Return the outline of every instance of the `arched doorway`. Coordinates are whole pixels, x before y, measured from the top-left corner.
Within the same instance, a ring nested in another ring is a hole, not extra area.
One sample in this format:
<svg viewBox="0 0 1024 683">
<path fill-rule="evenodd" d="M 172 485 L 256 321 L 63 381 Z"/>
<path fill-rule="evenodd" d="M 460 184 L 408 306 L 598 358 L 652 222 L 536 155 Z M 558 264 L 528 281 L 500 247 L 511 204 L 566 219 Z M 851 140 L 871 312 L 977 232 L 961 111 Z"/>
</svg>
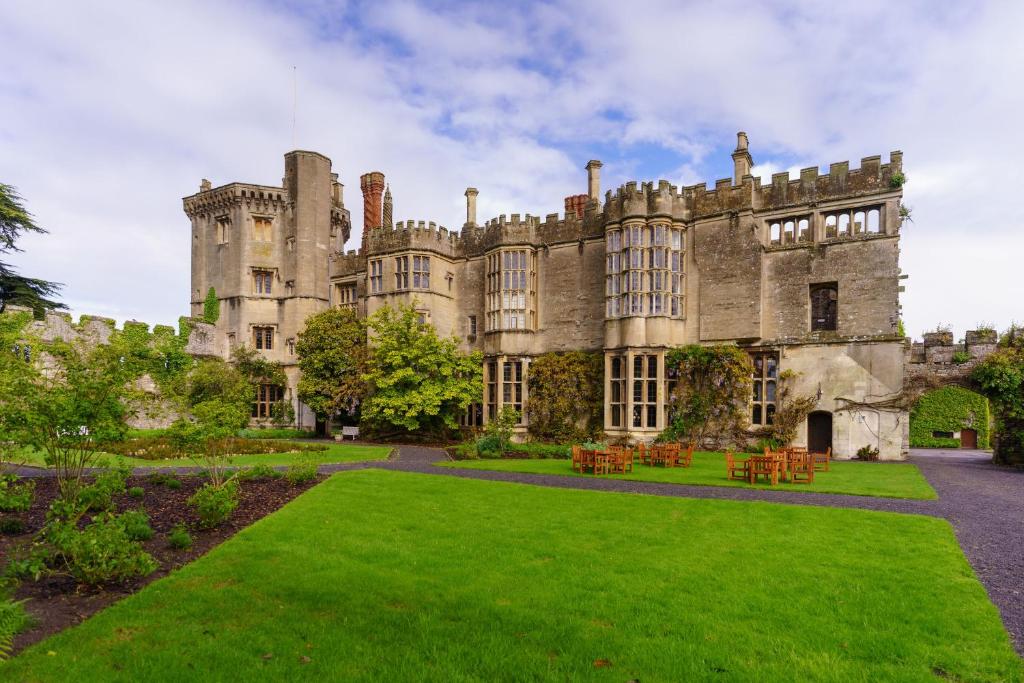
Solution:
<svg viewBox="0 0 1024 683">
<path fill-rule="evenodd" d="M 814 411 L 809 414 L 807 420 L 808 427 L 807 440 L 807 446 L 809 451 L 814 452 L 823 452 L 832 447 L 832 425 L 833 419 L 831 413 L 826 411 Z"/>
</svg>

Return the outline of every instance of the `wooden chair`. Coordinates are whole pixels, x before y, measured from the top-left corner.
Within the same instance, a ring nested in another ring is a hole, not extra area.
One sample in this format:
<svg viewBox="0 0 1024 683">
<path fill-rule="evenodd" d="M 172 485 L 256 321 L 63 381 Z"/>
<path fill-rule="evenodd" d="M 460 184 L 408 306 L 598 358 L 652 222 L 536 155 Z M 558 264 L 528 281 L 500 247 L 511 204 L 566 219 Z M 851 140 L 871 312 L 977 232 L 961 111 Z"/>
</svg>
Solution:
<svg viewBox="0 0 1024 683">
<path fill-rule="evenodd" d="M 571 454 L 572 464 L 572 470 L 575 472 L 582 472 L 582 447 L 578 445 L 573 445 Z"/>
<path fill-rule="evenodd" d="M 828 447 L 825 453 L 811 453 L 815 468 L 828 472 L 830 469 L 831 447 Z"/>
<path fill-rule="evenodd" d="M 641 441 L 636 445 L 637 456 L 641 464 L 651 466 L 651 457 L 652 449 L 647 446 L 646 443 Z"/>
<path fill-rule="evenodd" d="M 740 460 L 735 458 L 731 452 L 726 452 L 726 459 L 728 480 L 739 480 L 746 481 L 750 479 L 749 468 L 749 464 L 748 460 Z"/>
<path fill-rule="evenodd" d="M 610 465 L 610 460 L 611 454 L 606 451 L 594 451 L 594 457 L 593 474 L 597 475 L 609 473 Z"/>
<path fill-rule="evenodd" d="M 596 452 L 592 450 L 585 450 L 581 449 L 580 472 L 583 473 L 594 473 Z"/>
<path fill-rule="evenodd" d="M 779 476 L 779 459 L 770 454 L 765 456 L 753 456 L 748 459 L 749 484 L 756 484 L 759 477 L 764 477 L 769 484 L 773 486 L 778 484 Z"/>
<path fill-rule="evenodd" d="M 622 473 L 633 472 L 634 455 L 634 451 L 631 447 L 623 450 L 622 467 Z"/>
<path fill-rule="evenodd" d="M 793 483 L 803 483 L 812 484 L 814 480 L 815 468 L 815 461 L 812 454 L 795 454 L 790 461 L 790 481 Z"/>
<path fill-rule="evenodd" d="M 694 448 L 694 444 L 690 443 L 685 452 L 686 453 L 681 453 L 678 457 L 678 465 L 682 467 L 687 468 L 691 466 L 692 462 Z"/>
</svg>

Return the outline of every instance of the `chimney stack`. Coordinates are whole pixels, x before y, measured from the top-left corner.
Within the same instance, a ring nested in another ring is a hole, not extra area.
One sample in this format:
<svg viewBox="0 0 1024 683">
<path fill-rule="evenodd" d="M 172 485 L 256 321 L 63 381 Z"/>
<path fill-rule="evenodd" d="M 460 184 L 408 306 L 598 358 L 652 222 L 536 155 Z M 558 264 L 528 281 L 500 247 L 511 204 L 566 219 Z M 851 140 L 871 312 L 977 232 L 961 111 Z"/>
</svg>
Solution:
<svg viewBox="0 0 1024 683">
<path fill-rule="evenodd" d="M 211 183 L 207 178 L 202 178 L 200 186 L 200 192 L 208 191 L 213 188 Z"/>
<path fill-rule="evenodd" d="M 588 175 L 588 197 L 592 200 L 599 201 L 600 189 L 600 169 L 603 164 L 598 160 L 591 160 L 587 163 L 586 168 Z"/>
<path fill-rule="evenodd" d="M 582 220 L 584 215 L 586 205 L 589 197 L 585 194 L 566 196 L 564 201 L 566 217 L 570 213 L 574 213 L 578 219 Z"/>
<path fill-rule="evenodd" d="M 743 177 L 751 174 L 751 170 L 753 163 L 752 158 L 748 150 L 749 141 L 745 132 L 741 131 L 737 133 L 737 147 L 732 156 L 734 163 L 734 185 L 741 185 Z"/>
<path fill-rule="evenodd" d="M 389 186 L 386 189 L 383 200 L 383 206 L 382 225 L 386 228 L 393 229 L 393 201 Z"/>
<path fill-rule="evenodd" d="M 466 204 L 466 225 L 477 225 L 477 201 L 478 191 L 476 188 L 470 187 L 465 190 Z"/>
<path fill-rule="evenodd" d="M 360 179 L 364 202 L 364 233 L 370 229 L 380 228 L 382 224 L 382 196 L 385 185 L 384 174 L 378 171 L 363 174 Z"/>
</svg>

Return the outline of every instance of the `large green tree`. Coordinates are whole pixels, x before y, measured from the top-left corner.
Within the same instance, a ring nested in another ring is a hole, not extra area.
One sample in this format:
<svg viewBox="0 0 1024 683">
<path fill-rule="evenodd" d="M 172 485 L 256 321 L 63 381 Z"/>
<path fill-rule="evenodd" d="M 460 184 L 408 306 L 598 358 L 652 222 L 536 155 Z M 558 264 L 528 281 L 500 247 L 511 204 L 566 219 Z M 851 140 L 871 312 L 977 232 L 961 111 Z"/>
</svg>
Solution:
<svg viewBox="0 0 1024 683">
<path fill-rule="evenodd" d="M 367 393 L 367 381 L 363 378 L 369 371 L 369 355 L 366 323 L 357 316 L 354 310 L 333 308 L 310 317 L 306 322 L 304 330 L 299 333 L 296 348 L 301 377 L 298 383 L 298 396 L 316 415 L 318 420 L 328 425 L 333 417 L 342 411 L 353 415 Z"/>
<path fill-rule="evenodd" d="M 667 438 L 682 439 L 699 445 L 707 442 L 717 447 L 737 439 L 747 419 L 747 410 L 751 395 L 753 367 L 749 354 L 735 346 L 727 345 L 704 346 L 688 345 L 669 351 L 666 357 L 666 369 L 678 375 L 676 387 L 670 399 L 670 423 L 666 431 Z"/>
<path fill-rule="evenodd" d="M 403 306 L 397 309 L 386 306 L 369 318 L 368 325 L 371 332 L 372 361 L 364 379 L 369 383 L 369 394 L 362 406 L 361 421 L 378 433 L 419 432 L 429 435 L 439 435 L 458 428 L 458 417 L 471 403 L 481 400 L 483 390 L 482 375 L 482 355 L 478 352 L 467 354 L 460 352 L 455 337 L 440 338 L 432 326 L 421 322 L 414 306 Z"/>
<path fill-rule="evenodd" d="M 4 311 L 8 305 L 17 305 L 31 308 L 39 317 L 45 309 L 60 309 L 66 307 L 52 298 L 60 292 L 61 284 L 40 279 L 27 277 L 19 274 L 11 265 L 0 260 L 0 314 Z M 0 254 L 22 251 L 17 246 L 18 239 L 26 233 L 45 233 L 45 230 L 36 224 L 32 216 L 25 208 L 20 197 L 12 186 L 0 183 Z"/>
<path fill-rule="evenodd" d="M 604 360 L 603 353 L 573 351 L 564 353 L 546 353 L 534 358 L 529 367 L 529 400 L 527 405 L 529 432 L 535 438 L 561 443 L 582 441 L 596 437 L 602 428 Z"/>
</svg>

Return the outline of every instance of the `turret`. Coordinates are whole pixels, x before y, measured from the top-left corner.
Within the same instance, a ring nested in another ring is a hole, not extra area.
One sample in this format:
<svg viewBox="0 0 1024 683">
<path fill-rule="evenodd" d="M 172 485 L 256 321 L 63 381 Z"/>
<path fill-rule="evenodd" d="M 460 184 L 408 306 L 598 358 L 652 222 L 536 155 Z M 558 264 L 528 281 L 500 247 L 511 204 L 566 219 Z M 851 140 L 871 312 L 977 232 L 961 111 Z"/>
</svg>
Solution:
<svg viewBox="0 0 1024 683">
<path fill-rule="evenodd" d="M 737 146 L 732 155 L 734 163 L 734 174 L 733 185 L 741 185 L 743 177 L 750 175 L 753 163 L 752 158 L 748 150 L 749 143 L 747 135 L 744 131 L 737 132 Z"/>
</svg>

